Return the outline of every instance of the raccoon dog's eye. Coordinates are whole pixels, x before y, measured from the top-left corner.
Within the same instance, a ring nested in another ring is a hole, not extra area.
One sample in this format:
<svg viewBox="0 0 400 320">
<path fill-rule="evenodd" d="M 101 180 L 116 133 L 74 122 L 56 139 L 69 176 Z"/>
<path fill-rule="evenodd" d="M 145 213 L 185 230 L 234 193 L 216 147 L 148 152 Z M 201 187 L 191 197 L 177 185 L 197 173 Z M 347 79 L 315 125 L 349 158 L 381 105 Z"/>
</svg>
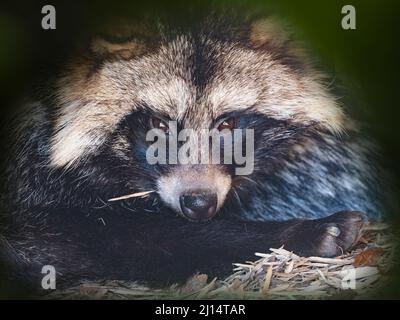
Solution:
<svg viewBox="0 0 400 320">
<path fill-rule="evenodd" d="M 218 127 L 218 130 L 221 131 L 225 129 L 227 129 L 231 131 L 237 127 L 237 120 L 234 118 L 228 118 L 221 122 Z"/>
<path fill-rule="evenodd" d="M 169 128 L 167 123 L 160 119 L 156 117 L 151 117 L 149 123 L 150 121 L 150 127 L 152 128 L 159 129 L 168 134 L 169 132 Z"/>
</svg>

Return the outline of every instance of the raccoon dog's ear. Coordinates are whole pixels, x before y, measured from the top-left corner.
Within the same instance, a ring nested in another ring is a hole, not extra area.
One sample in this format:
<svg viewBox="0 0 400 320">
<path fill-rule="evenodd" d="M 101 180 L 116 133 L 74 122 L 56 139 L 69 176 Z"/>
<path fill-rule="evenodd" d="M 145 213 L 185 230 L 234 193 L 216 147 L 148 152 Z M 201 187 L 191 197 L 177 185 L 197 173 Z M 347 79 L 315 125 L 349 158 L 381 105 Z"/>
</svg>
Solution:
<svg viewBox="0 0 400 320">
<path fill-rule="evenodd" d="M 252 45 L 256 48 L 260 48 L 265 46 L 279 48 L 283 47 L 291 40 L 291 36 L 290 27 L 285 23 L 281 20 L 275 17 L 271 17 L 267 18 L 261 19 L 255 21 L 251 24 L 250 35 L 250 41 Z"/>
<path fill-rule="evenodd" d="M 150 28 L 142 24 L 137 24 L 125 22 L 119 22 L 110 24 L 100 30 L 99 34 L 92 39 L 90 46 L 91 51 L 96 55 L 105 56 L 114 56 L 129 59 L 144 54 L 154 42 L 154 37 Z"/>
<path fill-rule="evenodd" d="M 252 47 L 257 50 L 265 50 L 271 53 L 274 53 L 282 58 L 285 57 L 295 64 L 300 65 L 304 68 L 312 66 L 308 50 L 305 48 L 303 43 L 293 37 L 294 32 L 292 30 L 292 26 L 285 21 L 276 17 L 270 17 L 257 20 L 251 24 L 249 39 Z"/>
</svg>

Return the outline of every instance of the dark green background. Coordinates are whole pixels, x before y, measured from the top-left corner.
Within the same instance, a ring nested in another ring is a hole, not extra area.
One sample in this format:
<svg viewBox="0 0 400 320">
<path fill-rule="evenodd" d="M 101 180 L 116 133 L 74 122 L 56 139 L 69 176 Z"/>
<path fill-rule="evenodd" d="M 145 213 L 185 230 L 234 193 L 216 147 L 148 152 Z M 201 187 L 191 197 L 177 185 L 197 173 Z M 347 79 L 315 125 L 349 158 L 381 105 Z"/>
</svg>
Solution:
<svg viewBox="0 0 400 320">
<path fill-rule="evenodd" d="M 371 135 L 378 140 L 382 148 L 385 165 L 391 170 L 393 179 L 400 186 L 400 148 L 399 67 L 400 31 L 398 19 L 400 15 L 400 2 L 387 0 L 310 1 L 291 1 L 261 0 L 259 1 L 214 1 L 213 5 L 223 7 L 238 7 L 259 13 L 274 14 L 288 19 L 294 26 L 299 37 L 307 43 L 322 67 L 330 73 L 344 102 L 348 104 L 353 115 L 368 124 Z M 122 15 L 136 17 L 161 13 L 168 13 L 178 20 L 190 19 L 190 15 L 209 9 L 210 1 L 173 1 L 157 2 L 148 0 L 143 2 L 133 1 L 75 1 L 16 1 L 0 4 L 0 80 L 1 114 L 7 113 L 26 90 L 30 88 L 42 69 L 56 58 L 67 54 L 77 39 L 83 37 L 95 24 L 113 16 Z M 54 4 L 57 11 L 57 31 L 46 31 L 41 29 L 41 7 L 45 4 Z M 357 30 L 342 30 L 341 25 L 341 8 L 348 3 L 356 8 Z M 384 296 L 400 297 L 400 282 L 395 279 Z M 397 222 L 400 218 L 400 213 L 390 212 Z"/>
</svg>

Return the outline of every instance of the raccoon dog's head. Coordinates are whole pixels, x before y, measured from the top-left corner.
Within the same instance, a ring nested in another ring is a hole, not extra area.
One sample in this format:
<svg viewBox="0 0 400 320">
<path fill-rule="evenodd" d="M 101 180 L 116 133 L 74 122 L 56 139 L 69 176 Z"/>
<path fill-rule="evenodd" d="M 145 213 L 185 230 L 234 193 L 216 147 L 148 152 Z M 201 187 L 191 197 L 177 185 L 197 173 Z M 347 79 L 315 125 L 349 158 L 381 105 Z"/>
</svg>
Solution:
<svg viewBox="0 0 400 320">
<path fill-rule="evenodd" d="M 135 27 L 129 28 L 130 35 L 126 37 L 97 38 L 92 42 L 90 53 L 72 63 L 57 84 L 55 129 L 51 139 L 51 156 L 50 163 L 51 167 L 78 171 L 92 181 L 93 192 L 107 198 L 139 191 L 155 190 L 164 204 L 191 220 L 199 221 L 211 219 L 226 202 L 234 199 L 239 185 L 256 183 L 276 168 L 302 138 L 311 132 L 338 133 L 345 127 L 343 113 L 325 87 L 321 75 L 312 69 L 296 45 L 269 19 L 234 26 L 219 26 L 208 22 L 190 32 L 157 31 Z M 150 164 L 145 154 L 154 141 L 146 141 L 146 134 L 153 128 L 170 135 L 171 120 L 176 124 L 178 132 L 183 129 L 214 129 L 232 132 L 236 129 L 254 129 L 254 168 L 249 175 L 236 175 L 236 164 L 194 163 L 184 164 L 178 159 L 178 163 Z"/>
</svg>

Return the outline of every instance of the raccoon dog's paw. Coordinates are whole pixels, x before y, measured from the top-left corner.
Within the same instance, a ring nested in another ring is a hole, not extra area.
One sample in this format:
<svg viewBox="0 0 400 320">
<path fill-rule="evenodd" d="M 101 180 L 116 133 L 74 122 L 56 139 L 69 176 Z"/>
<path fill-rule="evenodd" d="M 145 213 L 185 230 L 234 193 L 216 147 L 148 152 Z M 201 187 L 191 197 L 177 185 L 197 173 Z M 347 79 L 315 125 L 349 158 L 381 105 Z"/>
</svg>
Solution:
<svg viewBox="0 0 400 320">
<path fill-rule="evenodd" d="M 319 237 L 320 241 L 318 251 L 320 256 L 324 256 L 329 257 L 343 254 L 347 250 L 351 248 L 357 241 L 363 222 L 364 215 L 360 212 L 354 211 L 341 211 L 325 218 L 316 221 L 318 230 L 320 231 Z"/>
<path fill-rule="evenodd" d="M 341 211 L 327 217 L 315 220 L 305 221 L 299 225 L 294 236 L 290 240 L 287 247 L 300 254 L 306 256 L 312 256 L 331 257 L 340 255 L 352 247 L 357 242 L 364 219 L 364 214 L 356 211 Z"/>
</svg>

